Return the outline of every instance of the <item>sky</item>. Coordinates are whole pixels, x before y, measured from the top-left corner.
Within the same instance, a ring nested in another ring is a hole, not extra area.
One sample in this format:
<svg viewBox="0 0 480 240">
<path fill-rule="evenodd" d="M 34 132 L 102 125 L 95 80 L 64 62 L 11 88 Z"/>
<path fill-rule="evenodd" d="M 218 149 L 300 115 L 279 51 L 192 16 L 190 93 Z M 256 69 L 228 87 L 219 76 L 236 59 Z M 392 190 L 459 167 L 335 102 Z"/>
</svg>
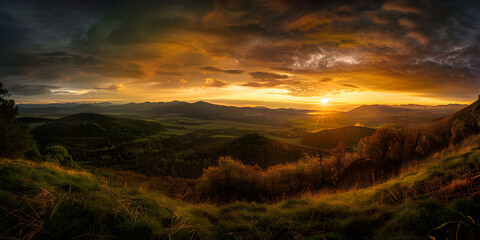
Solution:
<svg viewBox="0 0 480 240">
<path fill-rule="evenodd" d="M 362 104 L 428 104 L 469 103 L 477 99 L 480 92 L 480 1 L 341 1 L 274 0 L 244 1 L 191 0 L 153 1 L 106 1 L 66 0 L 48 1 L 0 0 L 0 80 L 9 89 L 17 103 L 105 102 L 120 103 L 137 102 L 196 101 L 201 100 L 224 105 L 339 109 Z"/>
</svg>

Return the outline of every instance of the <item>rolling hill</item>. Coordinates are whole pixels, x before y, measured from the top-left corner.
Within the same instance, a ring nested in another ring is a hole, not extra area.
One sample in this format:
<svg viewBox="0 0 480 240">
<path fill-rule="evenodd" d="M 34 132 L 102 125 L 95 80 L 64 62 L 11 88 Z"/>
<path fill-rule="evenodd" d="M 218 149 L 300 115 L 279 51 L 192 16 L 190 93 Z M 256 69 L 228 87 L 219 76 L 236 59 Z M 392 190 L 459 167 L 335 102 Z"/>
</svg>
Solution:
<svg viewBox="0 0 480 240">
<path fill-rule="evenodd" d="M 294 162 L 304 157 L 305 154 L 313 155 L 322 153 L 321 151 L 311 148 L 303 147 L 298 145 L 280 142 L 258 134 L 249 134 L 239 138 L 206 148 L 194 149 L 182 154 L 180 158 L 185 159 L 193 160 L 201 156 L 208 156 L 209 158 L 216 159 L 223 156 L 230 156 L 241 161 L 245 164 L 252 165 L 257 165 L 264 169 L 274 165 L 279 164 Z"/>
<path fill-rule="evenodd" d="M 217 166 L 219 157 L 231 156 L 245 164 L 258 166 L 264 169 L 279 164 L 295 162 L 307 155 L 323 154 L 319 150 L 281 142 L 256 134 L 248 134 L 235 139 L 218 137 L 193 133 L 191 134 L 147 139 L 121 144 L 114 148 L 104 149 L 89 152 L 87 156 L 92 165 L 127 170 L 132 170 L 139 173 L 158 176 L 172 176 L 188 178 L 197 178 L 201 176 L 202 170 L 211 166 Z"/>
<path fill-rule="evenodd" d="M 83 152 L 100 148 L 109 147 L 116 144 L 158 133 L 164 130 L 163 126 L 155 122 L 139 120 L 127 119 L 112 117 L 104 115 L 89 113 L 81 113 L 70 115 L 50 122 L 46 124 L 33 129 L 32 134 L 40 145 L 47 145 L 59 144 L 65 146 L 78 161 L 81 155 L 85 155 Z"/>
<path fill-rule="evenodd" d="M 303 144 L 315 147 L 322 149 L 328 149 L 336 147 L 339 143 L 343 143 L 347 146 L 352 146 L 357 144 L 364 137 L 372 135 L 376 130 L 372 128 L 353 126 L 348 126 L 350 127 L 345 127 L 333 129 L 328 129 L 324 130 L 314 133 L 307 133 L 302 139 Z"/>
<path fill-rule="evenodd" d="M 39 117 L 20 117 L 22 118 L 17 118 L 17 120 L 19 123 L 26 124 L 43 123 L 47 123 L 51 121 L 52 121 L 52 119 Z"/>
<path fill-rule="evenodd" d="M 69 137 L 99 137 L 122 138 L 135 138 L 154 134 L 163 130 L 163 127 L 159 124 L 154 122 L 119 118 L 104 115 L 89 113 L 80 113 L 61 118 L 53 121 L 47 124 L 34 129 L 32 132 L 36 137 L 62 138 Z"/>
</svg>

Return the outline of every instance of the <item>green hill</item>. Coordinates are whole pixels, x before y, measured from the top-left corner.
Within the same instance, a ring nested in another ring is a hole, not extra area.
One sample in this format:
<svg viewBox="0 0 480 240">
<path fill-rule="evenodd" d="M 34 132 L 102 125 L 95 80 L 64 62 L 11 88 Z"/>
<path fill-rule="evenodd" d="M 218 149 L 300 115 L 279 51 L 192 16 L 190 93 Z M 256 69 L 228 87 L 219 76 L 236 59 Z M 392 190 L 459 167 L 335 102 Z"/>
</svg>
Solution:
<svg viewBox="0 0 480 240">
<path fill-rule="evenodd" d="M 47 123 L 53 120 L 49 118 L 37 117 L 19 117 L 21 118 L 17 118 L 17 120 L 19 123 L 26 124 L 43 123 Z"/>
<path fill-rule="evenodd" d="M 103 148 L 150 135 L 156 134 L 164 130 L 162 126 L 155 122 L 120 118 L 112 117 L 104 115 L 88 113 L 81 113 L 64 117 L 50 122 L 36 128 L 31 131 L 34 137 L 40 145 L 46 145 L 59 144 L 65 146 L 72 154 L 76 160 L 82 159 L 82 152 Z"/>
<path fill-rule="evenodd" d="M 144 185 L 127 184 L 113 175 L 95 171 L 91 173 L 83 170 L 67 170 L 48 163 L 36 163 L 19 160 L 0 160 L 0 237 L 5 238 L 48 239 L 97 239 L 106 237 L 128 239 L 222 239 L 227 236 L 231 239 L 293 239 L 297 238 L 322 239 L 426 239 L 430 236 L 438 239 L 479 239 L 480 227 L 477 223 L 480 219 L 480 197 L 479 192 L 480 168 L 478 164 L 480 153 L 480 136 L 475 136 L 420 163 L 412 171 L 407 171 L 399 177 L 373 187 L 345 192 L 310 195 L 285 200 L 277 203 L 263 204 L 240 202 L 219 206 L 185 202 L 169 198 L 159 191 L 146 189 Z"/>
<path fill-rule="evenodd" d="M 372 128 L 353 126 L 348 126 L 350 127 L 345 127 L 333 129 L 328 129 L 324 130 L 314 133 L 307 133 L 302 139 L 303 144 L 315 147 L 322 149 L 328 149 L 336 147 L 339 143 L 343 143 L 348 146 L 352 146 L 357 144 L 364 137 L 372 135 L 376 130 Z"/>
<path fill-rule="evenodd" d="M 36 128 L 32 131 L 35 136 L 44 137 L 107 137 L 118 138 L 141 137 L 151 135 L 159 132 L 163 130 L 163 127 L 159 124 L 154 122 L 138 120 L 118 118 L 98 114 L 88 113 L 80 113 L 61 118 L 43 126 Z"/>
<path fill-rule="evenodd" d="M 302 158 L 307 154 L 311 155 L 320 154 L 321 152 L 315 149 L 304 147 L 298 145 L 285 143 L 268 138 L 259 134 L 249 134 L 233 140 L 205 148 L 195 149 L 183 153 L 180 158 L 190 160 L 198 159 L 201 156 L 208 156 L 209 158 L 216 159 L 223 156 L 230 156 L 241 161 L 245 164 L 252 165 L 257 165 L 264 169 L 274 165 L 285 163 L 294 162 Z"/>
<path fill-rule="evenodd" d="M 188 135 L 173 136 L 147 139 L 121 144 L 114 148 L 92 151 L 87 154 L 88 159 L 96 166 L 112 167 L 127 170 L 133 170 L 140 173 L 158 176 L 171 176 L 189 178 L 199 178 L 202 174 L 202 169 L 217 165 L 219 157 L 227 156 L 231 156 L 241 161 L 245 164 L 256 165 L 264 169 L 274 165 L 285 163 L 294 162 L 302 158 L 307 154 L 311 155 L 322 154 L 319 150 L 281 142 L 267 138 L 258 134 L 249 134 L 236 139 L 217 137 L 199 134 L 186 134 Z"/>
</svg>

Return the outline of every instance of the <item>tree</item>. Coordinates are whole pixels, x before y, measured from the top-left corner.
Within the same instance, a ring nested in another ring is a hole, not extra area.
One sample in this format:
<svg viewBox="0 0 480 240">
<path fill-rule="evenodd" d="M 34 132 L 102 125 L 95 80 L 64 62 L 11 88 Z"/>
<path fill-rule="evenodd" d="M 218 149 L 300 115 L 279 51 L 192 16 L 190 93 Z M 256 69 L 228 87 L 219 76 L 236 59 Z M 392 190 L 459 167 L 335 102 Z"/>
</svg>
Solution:
<svg viewBox="0 0 480 240">
<path fill-rule="evenodd" d="M 403 162 L 404 161 L 407 144 L 409 127 L 408 123 L 408 119 L 404 120 L 406 121 L 399 121 L 401 120 L 396 121 L 393 128 L 392 127 L 392 131 L 394 138 L 394 144 L 392 149 L 392 153 L 391 157 L 395 165 L 395 166 L 399 167 Z"/>
<path fill-rule="evenodd" d="M 395 139 L 392 130 L 389 128 L 380 128 L 371 136 L 363 138 L 357 146 L 356 151 L 360 158 L 372 161 L 373 162 L 372 177 L 374 183 L 376 181 L 375 170 L 376 166 L 381 166 L 382 169 L 389 169 L 394 161 L 391 157 Z"/>
<path fill-rule="evenodd" d="M 20 158 L 26 155 L 32 158 L 35 158 L 39 156 L 38 150 L 34 141 L 26 126 L 19 124 L 16 120 L 16 116 L 18 113 L 18 108 L 15 104 L 15 100 L 7 99 L 10 95 L 9 91 L 3 88 L 3 84 L 0 82 L 0 158 Z"/>
<path fill-rule="evenodd" d="M 467 117 L 463 119 L 457 118 L 455 118 L 453 122 L 450 130 L 451 132 L 451 137 L 450 142 L 451 144 L 455 144 L 461 141 L 465 138 L 477 132 L 478 132 L 477 127 L 477 123 L 474 117 Z"/>
<path fill-rule="evenodd" d="M 0 119 L 4 120 L 5 121 L 15 121 L 15 118 L 18 113 L 18 106 L 15 105 L 15 101 L 13 100 L 7 99 L 5 98 L 10 97 L 10 94 L 8 90 L 3 88 L 3 83 L 0 82 Z"/>
<path fill-rule="evenodd" d="M 391 129 L 387 128 L 380 128 L 371 136 L 362 139 L 359 143 L 357 147 L 357 151 L 359 155 L 363 158 L 370 160 L 382 165 L 390 164 L 392 160 L 390 157 L 390 155 L 394 139 L 394 137 Z"/>
<path fill-rule="evenodd" d="M 346 153 L 347 153 L 345 144 L 341 143 L 339 143 L 335 148 L 330 151 L 330 153 L 334 158 L 334 166 L 337 171 L 337 172 L 341 172 L 344 166 L 345 158 Z"/>
<path fill-rule="evenodd" d="M 422 137 L 422 130 L 416 125 L 414 125 L 409 131 L 408 135 L 407 140 L 409 151 L 408 159 L 414 159 L 419 151 L 420 142 Z"/>
<path fill-rule="evenodd" d="M 473 105 L 472 110 L 472 115 L 477 121 L 477 125 L 480 125 L 480 94 L 478 98 L 472 105 Z"/>
</svg>

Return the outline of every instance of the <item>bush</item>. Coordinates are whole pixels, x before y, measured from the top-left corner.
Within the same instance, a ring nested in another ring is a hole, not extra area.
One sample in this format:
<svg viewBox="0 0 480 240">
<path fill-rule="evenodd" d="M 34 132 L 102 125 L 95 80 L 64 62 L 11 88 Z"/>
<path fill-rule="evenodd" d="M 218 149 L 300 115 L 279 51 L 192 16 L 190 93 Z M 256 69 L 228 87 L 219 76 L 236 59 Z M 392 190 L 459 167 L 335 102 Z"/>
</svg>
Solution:
<svg viewBox="0 0 480 240">
<path fill-rule="evenodd" d="M 9 121 L 4 119 L 0 119 L 0 158 L 20 158 L 25 157 L 25 155 L 31 148 L 34 143 L 33 139 L 28 130 L 25 126 L 19 124 L 14 121 Z"/>
<path fill-rule="evenodd" d="M 255 165 L 246 165 L 241 162 L 230 157 L 220 157 L 218 166 L 209 167 L 198 181 L 195 187 L 194 194 L 194 199 L 216 203 L 224 203 L 241 200 L 261 202 L 266 201 L 275 201 L 280 200 L 286 197 L 299 196 L 305 192 L 310 191 L 314 191 L 333 186 L 330 180 L 333 175 L 335 161 L 333 156 L 323 159 L 316 156 L 307 156 L 295 163 L 282 164 L 276 165 L 265 170 Z"/>
<path fill-rule="evenodd" d="M 45 149 L 44 160 L 47 162 L 51 162 L 60 166 L 70 168 L 78 168 L 78 164 L 74 161 L 71 155 L 70 155 L 65 147 L 57 145 L 53 146 L 52 146 Z"/>
<path fill-rule="evenodd" d="M 245 165 L 241 162 L 230 157 L 220 157 L 218 166 L 207 168 L 201 178 L 199 179 L 195 189 L 200 199 L 218 203 L 228 202 L 234 200 L 255 200 L 259 198 L 260 183 L 262 180 L 260 176 L 261 172 L 260 167 Z"/>
<path fill-rule="evenodd" d="M 36 143 L 34 142 L 33 142 L 30 147 L 25 153 L 25 158 L 29 160 L 38 161 L 40 161 L 42 158 L 42 156 L 40 152 Z"/>
</svg>

